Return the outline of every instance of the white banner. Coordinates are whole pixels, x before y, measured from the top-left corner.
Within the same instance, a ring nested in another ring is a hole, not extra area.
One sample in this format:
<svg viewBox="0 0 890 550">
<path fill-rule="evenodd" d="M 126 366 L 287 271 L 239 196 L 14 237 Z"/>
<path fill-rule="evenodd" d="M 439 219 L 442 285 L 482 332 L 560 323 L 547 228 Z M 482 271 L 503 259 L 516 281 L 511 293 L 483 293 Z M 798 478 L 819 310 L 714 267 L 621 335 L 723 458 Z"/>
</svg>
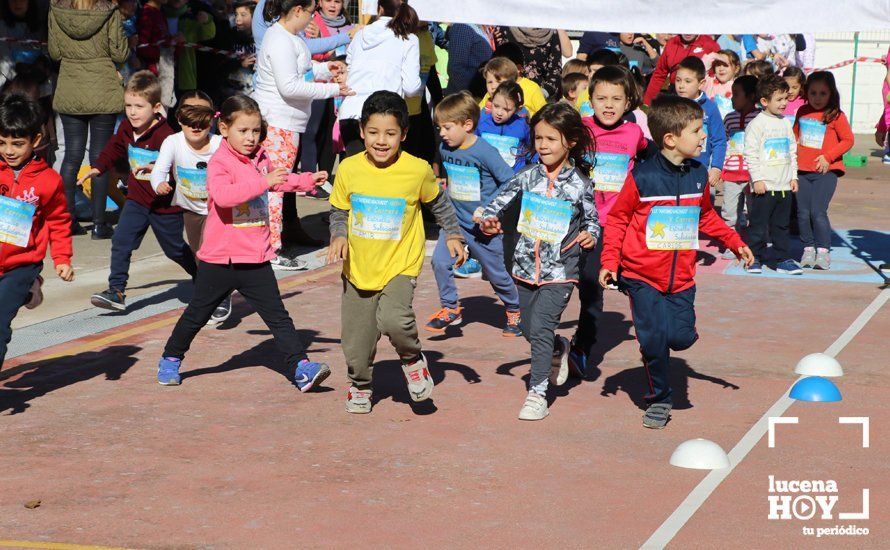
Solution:
<svg viewBox="0 0 890 550">
<path fill-rule="evenodd" d="M 714 34 L 803 33 L 890 30 L 890 0 L 408 0 L 424 21 L 531 27 L 586 31 Z M 376 0 L 365 0 L 361 6 L 365 13 L 376 13 Z"/>
</svg>

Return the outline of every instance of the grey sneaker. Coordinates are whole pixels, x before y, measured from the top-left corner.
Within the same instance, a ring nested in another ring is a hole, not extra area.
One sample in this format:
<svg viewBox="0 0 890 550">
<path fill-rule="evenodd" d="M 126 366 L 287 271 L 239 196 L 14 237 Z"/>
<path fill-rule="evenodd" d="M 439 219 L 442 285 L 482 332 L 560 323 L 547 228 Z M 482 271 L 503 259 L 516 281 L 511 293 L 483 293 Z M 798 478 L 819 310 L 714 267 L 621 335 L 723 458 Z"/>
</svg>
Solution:
<svg viewBox="0 0 890 550">
<path fill-rule="evenodd" d="M 672 406 L 670 403 L 654 403 L 649 406 L 643 417 L 642 422 L 644 427 L 652 429 L 661 429 L 665 427 L 670 417 Z"/>
<path fill-rule="evenodd" d="M 429 372 L 424 355 L 420 354 L 419 358 L 412 363 L 402 365 L 403 372 L 407 382 L 408 391 L 410 396 L 413 401 L 418 402 L 425 401 L 431 396 L 434 386 L 434 382 Z"/>
<path fill-rule="evenodd" d="M 726 260 L 734 260 L 737 258 L 735 253 L 730 249 L 726 249 L 722 254 L 721 257 Z"/>
<path fill-rule="evenodd" d="M 819 249 L 817 252 L 814 264 L 814 269 L 819 270 L 829 270 L 831 261 L 830 260 L 830 254 L 828 250 L 824 249 Z"/>
<path fill-rule="evenodd" d="M 803 268 L 811 268 L 815 266 L 816 262 L 816 252 L 815 248 L 811 247 L 805 247 L 800 262 L 800 266 Z"/>
<path fill-rule="evenodd" d="M 360 390 L 352 386 L 348 391 L 346 403 L 346 411 L 355 414 L 365 414 L 370 413 L 372 408 L 371 401 L 372 390 Z"/>
<path fill-rule="evenodd" d="M 534 391 L 530 391 L 527 396 L 518 416 L 519 420 L 527 420 L 531 421 L 540 420 L 546 418 L 549 414 L 546 398 Z"/>
<path fill-rule="evenodd" d="M 570 347 L 570 343 L 565 337 L 557 336 L 556 341 L 559 346 L 558 350 L 554 350 L 555 354 L 552 359 L 552 367 L 549 379 L 550 383 L 558 386 L 564 384 L 568 377 L 569 371 L 568 358 Z"/>
<path fill-rule="evenodd" d="M 273 269 L 288 271 L 305 270 L 309 268 L 308 263 L 298 258 L 289 258 L 280 254 L 270 261 Z"/>
</svg>

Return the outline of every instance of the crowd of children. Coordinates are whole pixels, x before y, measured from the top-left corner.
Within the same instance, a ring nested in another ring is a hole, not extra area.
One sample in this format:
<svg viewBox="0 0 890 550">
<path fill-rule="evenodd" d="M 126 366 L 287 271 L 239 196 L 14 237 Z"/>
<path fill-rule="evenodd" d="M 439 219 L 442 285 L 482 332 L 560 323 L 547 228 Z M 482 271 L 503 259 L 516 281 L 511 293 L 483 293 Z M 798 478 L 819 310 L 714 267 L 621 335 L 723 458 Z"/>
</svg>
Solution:
<svg viewBox="0 0 890 550">
<path fill-rule="evenodd" d="M 186 352 L 203 325 L 225 322 L 236 290 L 267 323 L 300 391 L 315 389 L 332 371 L 327 365 L 310 360 L 281 298 L 272 269 L 300 268 L 281 243 L 283 192 L 322 196 L 335 162 L 321 159 L 336 141 L 345 153 L 337 166 L 330 198 L 329 264 L 342 261 L 341 342 L 349 383 L 345 409 L 353 414 L 372 412 L 372 367 L 379 338 L 386 335 L 399 355 L 411 400 L 424 401 L 433 393 L 433 378 L 421 344 L 412 302 L 425 257 L 424 207 L 441 230 L 431 258 L 441 306 L 422 328 L 440 334 L 463 320 L 456 278 L 482 272 L 505 308 L 503 336 L 525 338 L 530 345 L 531 376 L 518 418 L 538 421 L 548 416 L 548 390 L 590 370 L 607 287 L 628 294 L 650 390 L 643 425 L 664 428 L 672 408 L 668 369 L 670 352 L 687 349 L 695 343 L 695 269 L 700 231 L 723 243 L 726 258 L 740 258 L 749 273 L 761 273 L 765 264 L 786 275 L 831 268 L 829 206 L 854 138 L 832 74 L 776 64 L 779 53 L 747 59 L 705 35 L 677 35 L 661 45 L 635 33 L 620 33 L 612 48 L 591 51 L 564 64 L 560 97 L 547 98 L 539 85 L 525 76 L 523 51 L 513 43 L 500 44 L 479 72 L 486 88 L 483 98 L 462 90 L 430 103 L 423 95 L 433 64 L 428 28 L 407 5 L 395 0 L 380 2 L 380 17 L 373 25 L 351 27 L 339 0 L 265 0 L 257 14 L 248 2 L 235 2 L 232 27 L 241 31 L 241 61 L 207 93 L 196 89 L 202 79 L 192 50 L 178 51 L 175 110 L 164 74 L 165 48 L 137 49 L 141 70 L 130 73 L 122 92 L 125 110 L 115 134 L 79 180 L 100 176 L 125 161 L 127 195 L 112 240 L 108 289 L 91 297 L 94 306 L 123 311 L 131 257 L 150 227 L 165 254 L 193 278 L 195 293 L 163 349 L 156 378 L 161 385 L 179 385 Z M 42 108 L 32 99 L 10 92 L 0 102 L 0 366 L 18 309 L 40 304 L 40 273 L 48 244 L 59 278 L 72 281 L 71 219 L 61 178 L 34 152 L 45 137 Z M 209 41 L 216 33 L 212 10 L 179 3 L 179 33 Z M 170 35 L 162 1 L 149 0 L 140 10 L 139 40 L 153 43 Z M 571 341 L 556 332 L 576 285 L 581 305 L 577 329 Z M 788 232 L 795 215 L 804 247 L 802 258 L 793 257 Z M 262 43 L 243 39 L 262 17 Z M 436 125 L 438 136 L 409 129 L 422 122 Z M 712 205 L 720 189 L 721 215 Z"/>
</svg>

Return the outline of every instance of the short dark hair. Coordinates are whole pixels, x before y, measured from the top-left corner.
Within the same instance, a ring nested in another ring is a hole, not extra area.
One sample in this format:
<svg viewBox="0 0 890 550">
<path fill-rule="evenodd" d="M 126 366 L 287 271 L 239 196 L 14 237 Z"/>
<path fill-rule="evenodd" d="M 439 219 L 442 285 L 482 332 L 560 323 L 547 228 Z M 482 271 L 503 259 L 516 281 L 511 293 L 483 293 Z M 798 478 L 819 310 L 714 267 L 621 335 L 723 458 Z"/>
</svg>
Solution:
<svg viewBox="0 0 890 550">
<path fill-rule="evenodd" d="M 769 100 L 776 92 L 788 92 L 790 87 L 783 77 L 776 75 L 772 75 L 759 80 L 757 85 L 756 92 L 758 100 L 763 99 Z"/>
<path fill-rule="evenodd" d="M 588 80 L 587 76 L 582 73 L 569 73 L 562 78 L 561 85 L 562 96 L 567 99 L 569 98 L 569 94 L 577 90 L 579 84 Z"/>
<path fill-rule="evenodd" d="M 34 139 L 38 134 L 42 133 L 44 117 L 39 103 L 23 95 L 13 93 L 2 97 L 0 101 L 0 135 L 9 137 Z"/>
<path fill-rule="evenodd" d="M 511 42 L 505 42 L 496 48 L 491 57 L 505 57 L 514 63 L 522 74 L 522 68 L 525 63 L 525 58 L 523 50 L 516 44 Z"/>
<path fill-rule="evenodd" d="M 681 69 L 685 69 L 693 72 L 699 81 L 704 80 L 707 74 L 707 72 L 704 63 L 700 58 L 693 56 L 689 56 L 680 61 L 680 62 L 677 66 L 677 70 Z"/>
<path fill-rule="evenodd" d="M 148 70 L 142 70 L 131 75 L 124 89 L 125 93 L 133 94 L 141 97 L 147 101 L 153 106 L 161 103 L 162 89 L 158 78 L 155 74 Z"/>
<path fill-rule="evenodd" d="M 653 140 L 660 149 L 664 147 L 663 141 L 666 134 L 680 135 L 689 123 L 703 119 L 703 110 L 695 100 L 667 94 L 660 94 L 652 103 L 648 113 L 648 124 Z"/>
<path fill-rule="evenodd" d="M 254 13 L 257 3 L 253 0 L 236 0 L 233 5 L 233 10 L 240 8 L 247 8 L 252 15 Z"/>
<path fill-rule="evenodd" d="M 612 65 L 601 68 L 590 79 L 590 93 L 592 97 L 597 83 L 607 83 L 620 86 L 624 89 L 626 97 L 629 103 L 628 110 L 632 111 L 638 108 L 642 102 L 641 86 L 636 81 L 631 70 L 622 65 Z"/>
<path fill-rule="evenodd" d="M 744 75 L 737 78 L 733 82 L 733 87 L 737 86 L 744 92 L 745 96 L 753 100 L 757 90 L 758 79 L 752 75 Z"/>
<path fill-rule="evenodd" d="M 362 108 L 360 123 L 362 128 L 364 128 L 372 115 L 389 115 L 395 117 L 401 130 L 404 131 L 408 129 L 409 125 L 409 115 L 407 105 L 405 101 L 400 95 L 390 91 L 383 90 L 372 93 L 365 101 Z"/>
<path fill-rule="evenodd" d="M 609 66 L 610 65 L 617 65 L 620 63 L 620 59 L 617 53 L 612 50 L 603 48 L 592 52 L 588 57 L 586 61 L 588 66 L 595 65 Z"/>
<path fill-rule="evenodd" d="M 519 84 L 512 80 L 508 80 L 499 84 L 491 96 L 492 102 L 496 96 L 503 95 L 515 103 L 517 110 L 519 110 L 524 104 L 524 92 Z"/>
</svg>

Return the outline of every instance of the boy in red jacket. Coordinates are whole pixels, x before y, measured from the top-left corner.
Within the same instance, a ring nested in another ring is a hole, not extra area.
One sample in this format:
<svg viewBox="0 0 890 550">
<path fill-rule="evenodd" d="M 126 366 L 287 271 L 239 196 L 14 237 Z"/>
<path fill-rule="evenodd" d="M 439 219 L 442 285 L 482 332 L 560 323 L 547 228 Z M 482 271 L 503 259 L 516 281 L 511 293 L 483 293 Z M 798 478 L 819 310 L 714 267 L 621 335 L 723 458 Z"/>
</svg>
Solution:
<svg viewBox="0 0 890 550">
<path fill-rule="evenodd" d="M 12 333 L 11 323 L 21 307 L 35 308 L 42 300 L 40 273 L 49 243 L 56 272 L 63 281 L 72 281 L 75 275 L 72 268 L 71 219 L 68 210 L 61 176 L 33 153 L 42 138 L 42 114 L 38 104 L 21 96 L 11 95 L 0 100 L 0 212 L 0 368 L 3 363 Z"/>
<path fill-rule="evenodd" d="M 666 80 L 673 84 L 678 66 L 681 61 L 687 57 L 692 56 L 702 58 L 711 53 L 715 53 L 721 49 L 717 42 L 708 35 L 690 35 L 680 34 L 667 41 L 659 58 L 644 95 L 644 103 L 649 105 L 661 90 Z"/>
<path fill-rule="evenodd" d="M 628 177 L 606 220 L 599 281 L 604 288 L 611 281 L 617 281 L 620 289 L 629 296 L 633 321 L 648 377 L 649 392 L 645 397 L 649 406 L 643 418 L 643 425 L 649 428 L 664 428 L 669 418 L 672 404 L 668 373 L 670 351 L 680 351 L 691 347 L 697 339 L 694 310 L 696 254 L 699 230 L 721 241 L 749 266 L 753 261 L 753 255 L 737 233 L 726 225 L 713 209 L 710 200 L 707 168 L 693 159 L 700 154 L 704 138 L 702 109 L 694 100 L 674 96 L 661 96 L 653 102 L 648 121 L 653 140 L 661 149 L 660 154 L 636 166 Z"/>
</svg>

